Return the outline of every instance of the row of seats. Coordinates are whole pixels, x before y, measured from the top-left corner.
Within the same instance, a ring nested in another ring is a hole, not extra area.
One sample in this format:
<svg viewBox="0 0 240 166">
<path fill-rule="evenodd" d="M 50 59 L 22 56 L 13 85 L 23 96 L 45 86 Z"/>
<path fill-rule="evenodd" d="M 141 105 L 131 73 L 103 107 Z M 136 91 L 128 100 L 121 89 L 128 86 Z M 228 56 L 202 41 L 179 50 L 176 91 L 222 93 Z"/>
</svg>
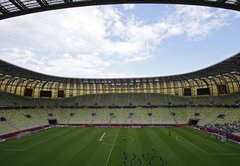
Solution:
<svg viewBox="0 0 240 166">
<path fill-rule="evenodd" d="M 12 132 L 29 128 L 36 127 L 49 124 L 48 119 L 57 119 L 58 123 L 63 124 L 132 124 L 136 123 L 143 124 L 187 124 L 190 119 L 198 120 L 198 125 L 203 126 L 213 126 L 218 124 L 225 125 L 229 125 L 239 127 L 238 124 L 234 124 L 240 121 L 240 109 L 226 108 L 185 107 L 171 108 L 163 107 L 148 109 L 139 107 L 134 109 L 126 109 L 121 108 L 115 109 L 104 108 L 98 109 L 82 108 L 66 109 L 61 108 L 45 109 L 47 108 L 39 109 L 9 109 L 0 110 L 0 117 L 4 117 L 5 121 L 0 121 L 0 135 Z M 234 133 L 240 132 L 239 130 L 233 130 Z"/>
<path fill-rule="evenodd" d="M 5 134 L 11 132 L 22 130 L 29 128 L 31 128 L 41 126 L 48 124 L 47 120 L 45 119 L 49 118 L 43 113 L 46 111 L 42 110 L 29 110 L 31 109 L 23 110 L 14 110 L 10 109 L 12 110 L 1 110 L 0 112 L 0 116 L 5 118 L 5 120 L 4 121 L 0 121 L 0 135 L 3 134 Z M 27 118 L 26 115 L 30 115 L 31 118 Z"/>
</svg>

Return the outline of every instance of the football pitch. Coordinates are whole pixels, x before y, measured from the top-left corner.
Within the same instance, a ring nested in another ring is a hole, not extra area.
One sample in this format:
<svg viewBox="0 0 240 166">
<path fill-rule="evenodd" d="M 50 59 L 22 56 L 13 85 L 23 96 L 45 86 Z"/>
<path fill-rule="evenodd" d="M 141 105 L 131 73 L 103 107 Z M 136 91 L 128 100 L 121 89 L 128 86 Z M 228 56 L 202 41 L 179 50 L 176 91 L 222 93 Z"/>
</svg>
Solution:
<svg viewBox="0 0 240 166">
<path fill-rule="evenodd" d="M 29 165 L 34 166 L 106 166 L 145 166 L 149 165 L 156 166 L 161 166 L 165 165 L 174 166 L 240 166 L 240 145 L 225 141 L 223 142 L 211 136 L 200 131 L 189 128 L 51 128 L 33 134 L 18 140 L 14 139 L 6 142 L 0 143 L 0 164 L 3 166 L 25 166 Z"/>
</svg>

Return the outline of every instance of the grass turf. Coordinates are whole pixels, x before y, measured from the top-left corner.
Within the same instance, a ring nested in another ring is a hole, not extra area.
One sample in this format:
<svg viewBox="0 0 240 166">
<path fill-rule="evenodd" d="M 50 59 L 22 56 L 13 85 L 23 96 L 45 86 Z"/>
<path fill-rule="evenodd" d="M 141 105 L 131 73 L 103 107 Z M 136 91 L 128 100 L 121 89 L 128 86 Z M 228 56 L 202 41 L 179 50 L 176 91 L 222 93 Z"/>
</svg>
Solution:
<svg viewBox="0 0 240 166">
<path fill-rule="evenodd" d="M 50 129 L 35 133 L 30 136 L 25 137 L 19 140 L 14 139 L 0 144 L 0 164 L 3 166 L 25 166 L 29 165 L 36 166 L 56 166 L 74 166 L 76 165 L 81 166 L 85 165 L 90 166 L 111 166 L 124 165 L 124 161 L 129 166 L 132 160 L 132 165 L 148 165 L 159 166 L 164 165 L 177 166 L 203 166 L 207 165 L 212 166 L 238 166 L 240 163 L 240 146 L 229 142 L 222 142 L 213 138 L 209 135 L 193 129 L 187 128 L 114 128 L 52 128 Z M 106 134 L 102 141 L 98 141 L 105 131 Z"/>
</svg>

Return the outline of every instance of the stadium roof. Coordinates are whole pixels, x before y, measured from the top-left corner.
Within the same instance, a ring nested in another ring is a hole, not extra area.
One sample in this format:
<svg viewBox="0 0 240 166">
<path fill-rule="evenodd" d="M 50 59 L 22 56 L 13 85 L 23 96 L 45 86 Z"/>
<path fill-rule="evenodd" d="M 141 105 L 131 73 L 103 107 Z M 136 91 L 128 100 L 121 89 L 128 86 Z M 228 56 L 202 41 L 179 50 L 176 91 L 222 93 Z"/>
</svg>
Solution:
<svg viewBox="0 0 240 166">
<path fill-rule="evenodd" d="M 206 6 L 222 8 L 240 11 L 240 0 L 0 0 L 0 20 L 8 18 L 27 14 L 45 11 L 66 8 L 85 6 L 112 4 L 135 3 L 149 3 L 170 4 L 176 4 L 195 5 Z"/>
<path fill-rule="evenodd" d="M 102 83 L 112 83 L 145 82 L 162 82 L 188 80 L 194 79 L 209 78 L 220 75 L 229 74 L 235 74 L 240 75 L 240 53 L 239 53 L 221 62 L 209 67 L 197 71 L 179 75 L 165 76 L 159 77 L 125 78 L 102 79 L 76 78 L 59 77 L 47 75 L 31 71 L 17 66 L 6 62 L 2 60 L 0 60 L 0 80 L 2 76 L 3 77 L 9 76 L 15 78 L 22 78 L 32 80 L 46 81 L 57 82 L 62 82 L 64 83 L 76 81 L 80 83 L 89 83 L 93 82 Z"/>
</svg>

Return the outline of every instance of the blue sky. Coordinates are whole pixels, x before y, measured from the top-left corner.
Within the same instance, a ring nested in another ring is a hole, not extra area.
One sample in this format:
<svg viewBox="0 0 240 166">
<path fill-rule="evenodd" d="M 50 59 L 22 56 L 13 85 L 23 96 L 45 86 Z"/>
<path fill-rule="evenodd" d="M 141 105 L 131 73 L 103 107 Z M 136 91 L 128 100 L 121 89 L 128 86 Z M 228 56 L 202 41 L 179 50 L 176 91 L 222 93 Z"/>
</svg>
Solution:
<svg viewBox="0 0 240 166">
<path fill-rule="evenodd" d="M 239 36 L 240 32 L 240 14 L 234 11 L 203 7 L 175 5 L 110 5 L 104 6 L 76 8 L 38 13 L 0 21 L 0 58 L 6 61 L 31 70 L 46 74 L 60 76 L 83 78 L 102 78 L 164 76 L 185 73 L 201 69 L 214 64 L 227 58 L 239 52 L 240 48 Z"/>
</svg>

